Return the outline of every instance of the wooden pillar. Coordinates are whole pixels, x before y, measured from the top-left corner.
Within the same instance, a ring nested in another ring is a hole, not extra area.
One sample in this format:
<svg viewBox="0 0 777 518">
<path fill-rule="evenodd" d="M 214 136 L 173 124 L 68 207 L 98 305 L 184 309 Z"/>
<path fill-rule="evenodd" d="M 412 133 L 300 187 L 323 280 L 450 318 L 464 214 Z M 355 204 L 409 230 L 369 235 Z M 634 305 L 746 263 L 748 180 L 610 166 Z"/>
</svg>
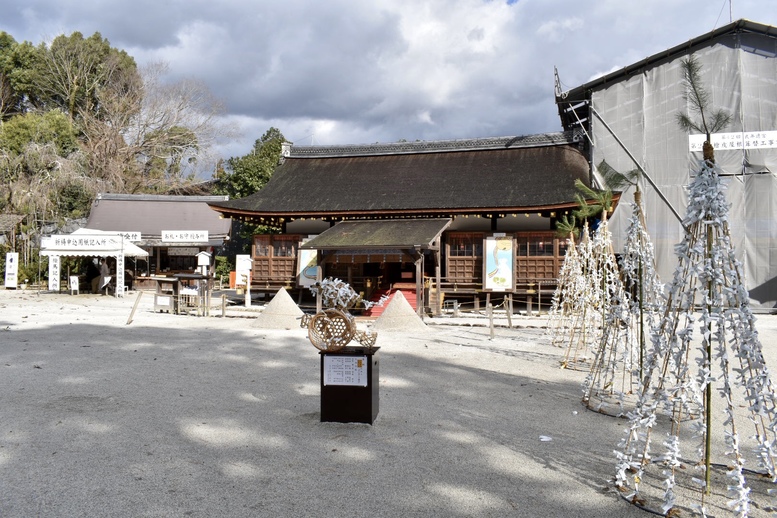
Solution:
<svg viewBox="0 0 777 518">
<path fill-rule="evenodd" d="M 416 287 L 417 313 L 423 320 L 424 312 L 424 307 L 425 303 L 424 298 L 424 283 L 423 274 L 424 256 L 422 252 L 419 257 L 415 260 L 416 272 Z"/>
<path fill-rule="evenodd" d="M 441 314 L 442 303 L 441 296 L 442 298 L 441 285 L 441 270 L 440 265 L 438 259 L 435 271 L 435 281 L 436 301 L 434 311 L 434 316 L 440 316 Z M 439 256 L 439 251 L 435 253 Z"/>
<path fill-rule="evenodd" d="M 508 293 L 506 300 L 506 308 L 508 324 L 508 328 L 512 329 L 513 300 L 512 293 Z"/>
<path fill-rule="evenodd" d="M 490 333 L 489 332 L 490 339 L 494 339 L 494 329 L 493 312 L 493 308 L 490 302 L 487 302 L 486 307 L 486 313 L 489 321 L 489 325 Z M 489 300 L 488 293 L 487 295 L 487 300 Z"/>
<path fill-rule="evenodd" d="M 538 314 L 539 316 L 542 312 L 542 281 L 538 281 L 537 296 L 537 308 Z"/>
<path fill-rule="evenodd" d="M 432 311 L 434 316 L 440 316 L 442 313 L 442 307 L 443 303 L 442 299 L 441 282 L 441 240 L 439 235 L 434 244 L 433 251 L 433 255 L 435 267 L 435 308 L 430 308 Z"/>
<path fill-rule="evenodd" d="M 326 259 L 320 249 L 317 253 L 316 280 L 319 285 L 323 279 L 323 273 L 324 263 Z M 316 314 L 322 311 L 323 302 L 320 293 L 316 298 Z"/>
<path fill-rule="evenodd" d="M 533 297 L 535 293 L 534 283 L 529 283 L 527 286 L 527 313 L 529 316 L 533 316 Z"/>
</svg>

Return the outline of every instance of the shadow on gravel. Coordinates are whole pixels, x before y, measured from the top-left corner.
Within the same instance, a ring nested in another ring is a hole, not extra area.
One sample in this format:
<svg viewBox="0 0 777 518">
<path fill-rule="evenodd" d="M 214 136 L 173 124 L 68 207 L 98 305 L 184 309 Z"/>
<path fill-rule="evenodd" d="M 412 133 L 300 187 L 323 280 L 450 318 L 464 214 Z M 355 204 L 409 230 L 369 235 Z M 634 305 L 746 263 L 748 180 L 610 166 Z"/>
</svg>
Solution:
<svg viewBox="0 0 777 518">
<path fill-rule="evenodd" d="M 79 323 L 36 330 L 0 330 L 0 477 L 3 483 L 1 516 L 172 516 L 599 516 L 643 516 L 606 489 L 615 465 L 611 454 L 625 424 L 615 419 L 585 411 L 580 403 L 582 373 L 562 373 L 550 380 L 537 376 L 535 366 L 545 358 L 540 354 L 509 354 L 483 342 L 478 353 L 513 363 L 509 374 L 448 359 L 434 335 L 416 339 L 419 349 L 385 346 L 380 351 L 380 412 L 374 425 L 319 423 L 319 356 L 302 331 L 268 332 L 238 323 L 235 329 L 169 329 L 147 325 L 112 327 Z"/>
</svg>

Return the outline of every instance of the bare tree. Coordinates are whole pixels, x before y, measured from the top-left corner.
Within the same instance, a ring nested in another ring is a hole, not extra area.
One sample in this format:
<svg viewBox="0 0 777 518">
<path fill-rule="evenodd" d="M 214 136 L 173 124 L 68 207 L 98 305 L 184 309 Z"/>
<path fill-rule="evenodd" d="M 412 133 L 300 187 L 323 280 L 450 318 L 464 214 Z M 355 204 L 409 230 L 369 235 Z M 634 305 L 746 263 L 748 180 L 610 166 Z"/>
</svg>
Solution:
<svg viewBox="0 0 777 518">
<path fill-rule="evenodd" d="M 167 64 L 155 63 L 143 69 L 144 96 L 141 114 L 125 136 L 128 143 L 136 148 L 138 157 L 143 163 L 143 179 L 156 179 L 177 183 L 200 172 L 200 164 L 209 164 L 216 160 L 211 151 L 218 138 L 228 138 L 236 136 L 234 128 L 222 123 L 220 117 L 224 110 L 222 103 L 215 98 L 203 82 L 191 79 L 185 79 L 172 83 L 163 82 L 163 77 L 167 71 Z"/>
<path fill-rule="evenodd" d="M 218 121 L 223 107 L 210 93 L 205 85 L 192 79 L 166 84 L 162 79 L 167 69 L 166 64 L 156 63 L 142 69 L 137 84 L 125 80 L 104 85 L 96 91 L 100 107 L 98 112 L 86 112 L 82 114 L 84 133 L 83 138 L 92 171 L 120 192 L 137 192 L 171 189 L 198 175 L 200 164 L 210 164 L 212 145 L 217 138 L 236 134 L 233 130 Z"/>
</svg>

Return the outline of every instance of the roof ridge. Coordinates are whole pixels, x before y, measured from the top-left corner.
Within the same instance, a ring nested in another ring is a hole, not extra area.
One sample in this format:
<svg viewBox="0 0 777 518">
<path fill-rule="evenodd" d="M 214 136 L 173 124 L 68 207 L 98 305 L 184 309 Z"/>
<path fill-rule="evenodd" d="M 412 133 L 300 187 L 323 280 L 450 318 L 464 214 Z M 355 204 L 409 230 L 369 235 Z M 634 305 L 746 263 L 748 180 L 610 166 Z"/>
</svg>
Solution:
<svg viewBox="0 0 777 518">
<path fill-rule="evenodd" d="M 528 135 L 429 141 L 402 142 L 349 145 L 311 146 L 298 146 L 292 145 L 286 158 L 313 158 L 413 154 L 502 149 L 564 145 L 577 143 L 580 137 L 570 130 L 562 132 L 552 132 Z"/>
<path fill-rule="evenodd" d="M 202 202 L 217 201 L 226 201 L 230 198 L 226 195 L 165 195 L 143 194 L 106 193 L 105 193 L 98 193 L 97 198 L 99 200 L 134 201 L 198 201 Z"/>
</svg>

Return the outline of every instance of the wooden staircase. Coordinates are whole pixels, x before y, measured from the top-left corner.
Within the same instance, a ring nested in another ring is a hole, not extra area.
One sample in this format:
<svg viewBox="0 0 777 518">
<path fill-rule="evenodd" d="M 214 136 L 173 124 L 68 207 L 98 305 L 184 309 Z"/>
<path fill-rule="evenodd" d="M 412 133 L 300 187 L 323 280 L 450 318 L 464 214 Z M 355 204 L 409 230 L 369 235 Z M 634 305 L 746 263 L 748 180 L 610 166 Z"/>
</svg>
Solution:
<svg viewBox="0 0 777 518">
<path fill-rule="evenodd" d="M 417 309 L 417 299 L 415 289 L 410 290 L 405 288 L 400 289 L 384 290 L 375 290 L 372 295 L 370 301 L 373 302 L 378 302 L 384 295 L 388 295 L 389 299 L 381 306 L 373 306 L 369 309 L 364 311 L 363 315 L 366 317 L 375 318 L 379 317 L 388 306 L 393 298 L 397 291 L 401 291 L 403 295 L 415 312 Z"/>
</svg>

